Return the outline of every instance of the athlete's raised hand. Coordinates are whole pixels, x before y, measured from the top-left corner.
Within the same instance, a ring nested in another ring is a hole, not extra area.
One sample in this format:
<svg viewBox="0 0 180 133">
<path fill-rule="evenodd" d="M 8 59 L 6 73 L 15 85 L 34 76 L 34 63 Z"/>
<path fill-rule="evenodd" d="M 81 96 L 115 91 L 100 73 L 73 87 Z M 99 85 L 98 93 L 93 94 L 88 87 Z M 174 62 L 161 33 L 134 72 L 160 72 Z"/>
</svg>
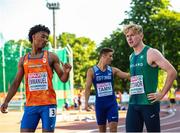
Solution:
<svg viewBox="0 0 180 133">
<path fill-rule="evenodd" d="M 66 64 L 62 64 L 63 70 L 63 72 L 68 73 L 69 73 L 72 67 L 69 63 L 64 63 Z"/>
</svg>

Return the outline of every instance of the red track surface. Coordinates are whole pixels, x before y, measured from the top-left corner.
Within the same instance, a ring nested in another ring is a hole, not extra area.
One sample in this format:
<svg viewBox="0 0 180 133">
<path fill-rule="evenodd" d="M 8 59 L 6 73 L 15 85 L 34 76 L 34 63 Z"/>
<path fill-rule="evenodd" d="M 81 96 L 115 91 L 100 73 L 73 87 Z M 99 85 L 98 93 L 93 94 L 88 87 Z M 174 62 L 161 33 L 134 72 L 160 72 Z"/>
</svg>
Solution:
<svg viewBox="0 0 180 133">
<path fill-rule="evenodd" d="M 83 120 L 81 121 L 75 121 L 67 122 L 69 121 L 64 122 L 60 121 L 57 121 L 55 132 L 55 133 L 59 133 L 59 132 L 63 133 L 70 132 L 74 133 L 85 132 L 96 132 L 98 131 L 97 126 L 95 120 L 91 121 L 87 121 Z M 174 113 L 168 113 L 163 111 L 162 110 L 160 114 L 161 118 L 161 131 L 164 132 L 180 132 L 180 105 L 179 103 L 176 107 L 177 111 Z M 16 133 L 14 132 L 19 132 L 20 125 L 20 121 L 22 117 L 23 112 L 14 112 L 10 111 L 8 114 L 4 114 L 0 113 L 0 132 L 11 132 Z M 125 115 L 123 116 L 120 112 L 120 117 L 119 121 L 118 130 L 120 132 L 125 132 Z M 41 132 L 41 123 L 40 123 L 36 131 L 37 132 Z M 161 107 L 161 110 L 166 109 L 164 108 L 168 105 Z M 87 113 L 87 117 L 89 116 Z M 80 114 L 75 114 L 78 115 Z"/>
<path fill-rule="evenodd" d="M 160 110 L 162 110 L 160 114 L 161 118 L 161 131 L 164 132 L 180 132 L 180 105 L 176 105 L 177 112 L 169 113 L 164 110 L 166 110 L 165 106 Z M 98 131 L 97 126 L 95 120 L 94 122 L 80 121 L 75 121 L 73 122 L 58 122 L 56 128 L 56 132 L 89 132 L 96 132 Z M 118 128 L 118 132 L 125 132 L 125 118 L 120 118 L 119 121 Z"/>
</svg>

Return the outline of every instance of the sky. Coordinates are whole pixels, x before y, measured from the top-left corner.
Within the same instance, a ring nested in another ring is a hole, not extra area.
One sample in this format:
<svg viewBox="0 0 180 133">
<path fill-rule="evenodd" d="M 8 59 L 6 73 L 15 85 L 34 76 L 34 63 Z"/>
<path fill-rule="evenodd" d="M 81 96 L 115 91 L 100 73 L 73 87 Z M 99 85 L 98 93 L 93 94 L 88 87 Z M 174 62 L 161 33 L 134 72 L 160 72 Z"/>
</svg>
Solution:
<svg viewBox="0 0 180 133">
<path fill-rule="evenodd" d="M 109 36 L 113 31 L 120 27 L 120 23 L 123 19 L 127 17 L 124 12 L 130 10 L 130 0 L 0 0 L 0 33 L 2 33 L 6 41 L 11 39 L 16 40 L 23 39 L 27 39 L 29 30 L 31 27 L 37 24 L 42 24 L 48 27 L 51 31 L 51 36 L 53 33 L 53 15 L 52 10 L 49 10 L 46 6 L 47 1 L 50 2 L 60 2 L 60 9 L 55 11 L 56 36 L 65 32 L 73 33 L 78 37 L 82 36 L 87 37 L 96 42 L 96 44 L 100 43 L 104 38 Z M 180 0 L 171 0 L 172 9 L 180 12 Z"/>
</svg>

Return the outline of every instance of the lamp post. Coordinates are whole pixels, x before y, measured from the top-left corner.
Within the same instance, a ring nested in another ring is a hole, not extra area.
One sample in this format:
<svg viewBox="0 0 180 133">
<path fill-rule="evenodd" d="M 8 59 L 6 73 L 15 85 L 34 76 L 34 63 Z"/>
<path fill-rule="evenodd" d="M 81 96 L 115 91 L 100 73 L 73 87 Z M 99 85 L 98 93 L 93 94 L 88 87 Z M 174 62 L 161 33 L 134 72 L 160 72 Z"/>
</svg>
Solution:
<svg viewBox="0 0 180 133">
<path fill-rule="evenodd" d="M 4 47 L 5 41 L 2 34 L 0 34 L 0 41 L 2 48 L 2 64 L 3 78 L 3 91 L 5 95 L 6 93 L 6 81 L 5 68 L 6 67 L 5 64 L 5 56 L 4 51 L 5 45 Z"/>
<path fill-rule="evenodd" d="M 53 11 L 53 46 L 54 44 L 56 50 L 57 46 L 56 48 L 56 43 L 55 30 L 55 10 L 61 9 L 58 7 L 60 6 L 59 2 L 47 2 L 47 5 L 46 3 L 47 8 Z"/>
</svg>

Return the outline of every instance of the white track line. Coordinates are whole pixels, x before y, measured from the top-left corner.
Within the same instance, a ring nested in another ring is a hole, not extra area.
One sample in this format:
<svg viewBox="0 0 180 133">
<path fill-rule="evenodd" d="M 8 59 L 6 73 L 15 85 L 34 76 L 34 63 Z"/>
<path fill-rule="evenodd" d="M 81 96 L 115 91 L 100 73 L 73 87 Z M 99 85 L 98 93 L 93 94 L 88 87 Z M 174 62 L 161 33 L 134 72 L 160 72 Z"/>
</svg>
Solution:
<svg viewBox="0 0 180 133">
<path fill-rule="evenodd" d="M 178 121 L 174 121 L 161 124 L 161 126 L 167 126 L 171 124 L 174 124 L 180 122 L 180 120 L 176 120 Z"/>
<path fill-rule="evenodd" d="M 171 128 L 163 130 L 161 131 L 165 132 L 168 131 L 171 133 L 175 131 L 173 130 L 179 129 L 180 129 L 180 127 L 174 127 L 176 128 Z M 179 132 L 178 131 L 178 133 L 179 133 Z M 180 131 L 180 130 L 179 130 L 179 131 Z"/>
<path fill-rule="evenodd" d="M 160 120 L 162 120 L 170 118 L 174 116 L 176 114 L 173 112 L 171 113 L 167 116 L 160 118 Z M 163 124 L 160 125 L 162 126 L 170 124 L 177 122 L 180 122 L 178 121 L 174 121 L 176 122 L 171 122 Z M 94 132 L 99 130 L 97 129 L 90 129 L 92 130 L 87 130 L 87 132 Z M 124 128 L 125 126 L 126 125 L 122 125 L 118 126 L 118 128 Z M 165 110 L 164 112 L 166 112 Z M 109 129 L 108 127 L 107 129 Z M 164 131 L 164 130 L 163 129 L 163 131 Z"/>
</svg>

